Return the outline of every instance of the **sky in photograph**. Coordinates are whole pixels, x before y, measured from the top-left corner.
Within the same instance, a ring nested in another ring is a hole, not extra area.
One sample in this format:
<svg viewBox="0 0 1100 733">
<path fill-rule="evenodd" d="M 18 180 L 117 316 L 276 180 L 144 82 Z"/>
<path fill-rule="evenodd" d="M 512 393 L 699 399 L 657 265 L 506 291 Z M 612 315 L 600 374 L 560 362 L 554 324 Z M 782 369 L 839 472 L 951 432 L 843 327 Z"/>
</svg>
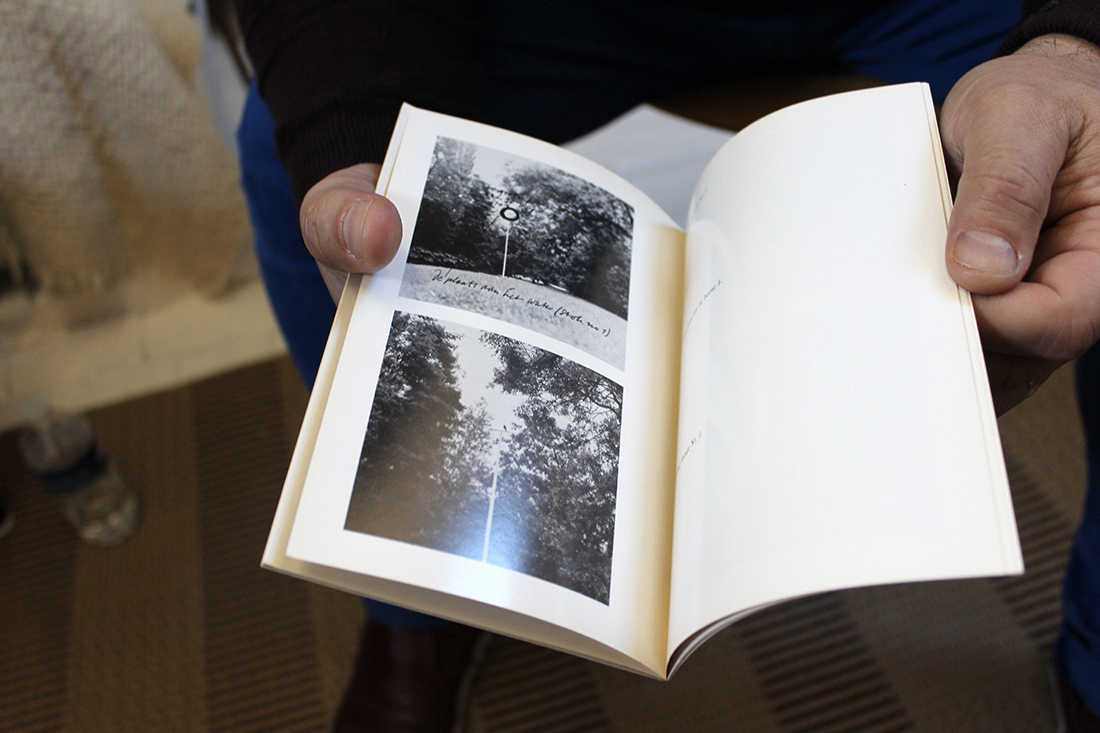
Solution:
<svg viewBox="0 0 1100 733">
<path fill-rule="evenodd" d="M 500 386 L 492 383 L 494 370 L 499 363 L 495 349 L 479 340 L 480 330 L 468 329 L 451 325 L 449 330 L 461 337 L 455 347 L 459 368 L 458 381 L 464 405 L 473 406 L 483 398 L 491 418 L 491 428 L 499 430 L 516 422 L 516 411 L 524 399 L 522 395 L 506 394 Z"/>
<path fill-rule="evenodd" d="M 517 170 L 533 165 L 535 161 L 520 157 L 492 148 L 481 146 L 476 146 L 475 162 L 471 173 L 493 187 L 502 188 L 503 179 Z"/>
</svg>

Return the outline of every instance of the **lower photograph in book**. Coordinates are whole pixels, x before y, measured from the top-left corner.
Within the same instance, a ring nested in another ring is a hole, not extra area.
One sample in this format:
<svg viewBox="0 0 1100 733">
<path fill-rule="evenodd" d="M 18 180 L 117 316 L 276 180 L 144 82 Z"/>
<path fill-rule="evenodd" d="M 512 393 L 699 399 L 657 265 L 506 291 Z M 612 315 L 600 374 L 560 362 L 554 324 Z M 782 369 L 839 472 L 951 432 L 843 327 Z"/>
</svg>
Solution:
<svg viewBox="0 0 1100 733">
<path fill-rule="evenodd" d="M 485 562 L 544 580 L 604 603 L 610 598 L 623 387 L 606 377 L 561 356 L 500 335 L 423 316 L 396 311 L 393 318 L 344 529 L 405 542 Z"/>
</svg>

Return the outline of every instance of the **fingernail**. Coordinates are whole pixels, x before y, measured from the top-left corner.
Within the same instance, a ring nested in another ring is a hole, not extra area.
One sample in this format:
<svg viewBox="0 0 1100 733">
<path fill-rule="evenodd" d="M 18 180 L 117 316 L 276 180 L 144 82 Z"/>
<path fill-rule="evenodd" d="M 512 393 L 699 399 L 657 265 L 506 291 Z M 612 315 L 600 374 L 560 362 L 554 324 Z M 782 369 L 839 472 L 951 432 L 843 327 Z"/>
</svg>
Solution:
<svg viewBox="0 0 1100 733">
<path fill-rule="evenodd" d="M 975 271 L 998 276 L 1014 275 L 1020 260 L 1018 254 L 1011 244 L 999 236 L 985 231 L 974 230 L 963 233 L 956 242 L 953 257 L 959 263 Z"/>
<path fill-rule="evenodd" d="M 366 224 L 367 215 L 371 202 L 359 200 L 345 214 L 342 224 L 343 246 L 346 253 L 353 259 L 358 261 L 362 259 L 358 246 L 358 242 L 362 237 Z M 357 243 L 353 248 L 352 242 Z"/>
</svg>

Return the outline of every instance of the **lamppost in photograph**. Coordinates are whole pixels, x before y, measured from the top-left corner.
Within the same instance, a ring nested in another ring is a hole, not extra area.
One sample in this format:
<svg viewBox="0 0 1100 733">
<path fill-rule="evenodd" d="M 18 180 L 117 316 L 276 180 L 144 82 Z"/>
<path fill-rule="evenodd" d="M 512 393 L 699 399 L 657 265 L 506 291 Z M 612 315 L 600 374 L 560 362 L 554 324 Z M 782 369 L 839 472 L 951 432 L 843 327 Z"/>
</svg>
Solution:
<svg viewBox="0 0 1100 733">
<path fill-rule="evenodd" d="M 488 494 L 489 502 L 484 536 L 482 562 L 488 561 L 491 534 L 496 501 L 498 494 L 498 478 L 500 470 L 501 439 L 499 436 L 495 442 L 495 456 L 492 483 Z M 509 430 L 505 427 L 500 429 L 489 428 L 489 431 L 506 435 Z"/>
<path fill-rule="evenodd" d="M 509 244 L 510 230 L 513 224 L 519 217 L 519 211 L 510 205 L 506 205 L 499 210 L 499 215 L 505 222 L 506 232 L 502 270 L 502 277 L 506 277 L 506 270 Z"/>
</svg>

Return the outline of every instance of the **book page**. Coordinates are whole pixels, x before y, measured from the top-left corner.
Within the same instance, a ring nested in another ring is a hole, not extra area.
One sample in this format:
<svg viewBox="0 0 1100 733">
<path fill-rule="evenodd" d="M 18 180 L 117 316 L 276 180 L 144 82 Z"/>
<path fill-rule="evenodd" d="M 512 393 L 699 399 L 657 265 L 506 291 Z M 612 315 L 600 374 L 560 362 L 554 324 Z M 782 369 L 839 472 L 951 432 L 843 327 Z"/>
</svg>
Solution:
<svg viewBox="0 0 1100 733">
<path fill-rule="evenodd" d="M 696 191 L 689 225 L 670 652 L 694 633 L 736 612 L 780 599 L 862 585 L 1022 572 L 1022 564 L 981 350 L 969 297 L 949 279 L 943 258 L 950 201 L 932 103 L 923 84 L 910 84 L 837 95 L 783 109 L 743 130 L 712 160 Z"/>
<path fill-rule="evenodd" d="M 538 141 L 455 118 L 406 108 L 398 125 L 385 193 L 403 215 L 404 239 L 395 263 L 362 281 L 349 314 L 297 502 L 284 556 L 323 582 L 657 675 L 663 674 L 666 643 L 683 238 L 670 219 L 633 186 L 575 154 Z"/>
</svg>

